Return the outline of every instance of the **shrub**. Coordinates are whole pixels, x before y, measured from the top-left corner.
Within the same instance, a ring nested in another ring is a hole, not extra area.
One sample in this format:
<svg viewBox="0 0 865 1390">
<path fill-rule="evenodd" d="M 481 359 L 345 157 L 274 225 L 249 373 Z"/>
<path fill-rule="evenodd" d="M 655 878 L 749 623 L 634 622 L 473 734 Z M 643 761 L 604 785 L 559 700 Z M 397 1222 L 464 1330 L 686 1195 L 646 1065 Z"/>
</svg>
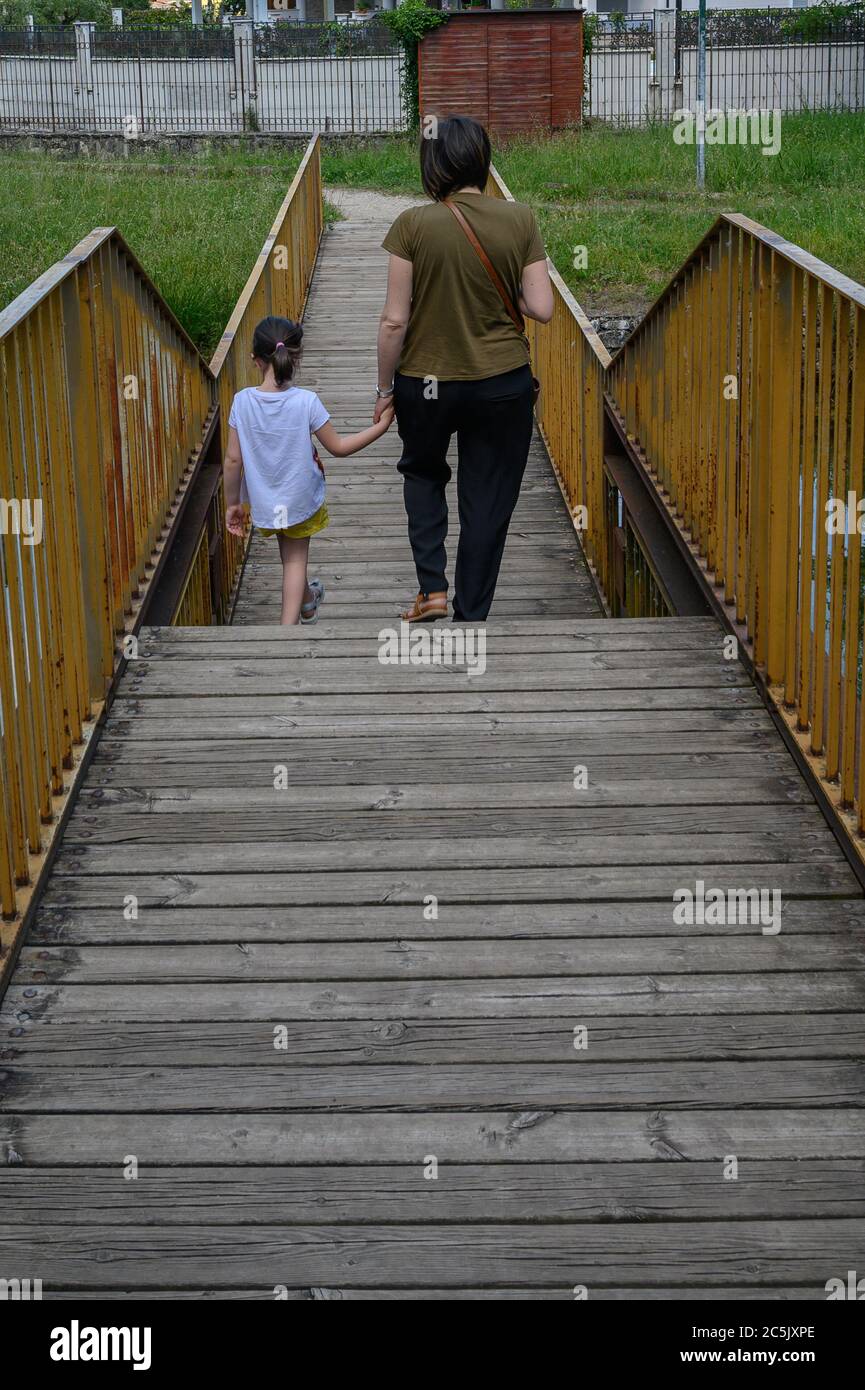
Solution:
<svg viewBox="0 0 865 1390">
<path fill-rule="evenodd" d="M 424 0 L 404 0 L 396 10 L 381 12 L 380 19 L 399 38 L 404 50 L 402 88 L 403 104 L 409 128 L 416 129 L 419 123 L 418 46 L 425 34 L 448 20 L 448 13 L 429 8 Z"/>
</svg>

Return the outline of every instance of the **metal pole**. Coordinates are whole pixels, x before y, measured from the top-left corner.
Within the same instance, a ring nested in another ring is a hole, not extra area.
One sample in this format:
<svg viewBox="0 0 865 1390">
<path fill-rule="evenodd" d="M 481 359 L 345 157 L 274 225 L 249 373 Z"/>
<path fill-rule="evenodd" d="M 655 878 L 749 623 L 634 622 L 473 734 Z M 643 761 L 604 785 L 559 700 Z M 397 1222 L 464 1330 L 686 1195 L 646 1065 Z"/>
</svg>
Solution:
<svg viewBox="0 0 865 1390">
<path fill-rule="evenodd" d="M 706 0 L 699 0 L 698 22 L 697 81 L 697 130 L 696 135 L 697 157 L 697 187 L 703 189 L 705 185 L 705 106 L 706 84 Z"/>
</svg>

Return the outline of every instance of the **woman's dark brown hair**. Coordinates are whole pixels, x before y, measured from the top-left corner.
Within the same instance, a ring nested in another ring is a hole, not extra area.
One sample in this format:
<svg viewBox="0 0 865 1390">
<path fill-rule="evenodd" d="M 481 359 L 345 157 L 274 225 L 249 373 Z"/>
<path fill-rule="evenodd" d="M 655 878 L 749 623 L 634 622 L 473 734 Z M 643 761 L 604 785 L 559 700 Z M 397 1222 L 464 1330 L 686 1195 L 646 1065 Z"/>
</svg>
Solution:
<svg viewBox="0 0 865 1390">
<path fill-rule="evenodd" d="M 288 319 L 276 316 L 269 316 L 259 322 L 254 331 L 252 347 L 253 357 L 261 361 L 268 362 L 272 367 L 277 384 L 282 384 L 292 379 L 301 354 L 303 331 L 302 326 Z"/>
<path fill-rule="evenodd" d="M 422 136 L 420 144 L 420 170 L 423 187 L 429 196 L 440 202 L 463 187 L 485 188 L 491 161 L 491 147 L 489 137 L 483 126 L 471 117 L 453 115 L 434 122 L 435 136 Z"/>
</svg>

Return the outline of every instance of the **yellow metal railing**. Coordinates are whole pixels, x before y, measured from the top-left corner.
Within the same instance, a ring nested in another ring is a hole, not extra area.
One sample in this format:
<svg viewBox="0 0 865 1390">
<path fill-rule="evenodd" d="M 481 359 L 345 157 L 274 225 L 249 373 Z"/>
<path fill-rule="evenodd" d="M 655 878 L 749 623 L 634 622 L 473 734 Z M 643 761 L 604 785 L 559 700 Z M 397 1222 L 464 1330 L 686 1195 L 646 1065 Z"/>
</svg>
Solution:
<svg viewBox="0 0 865 1390">
<path fill-rule="evenodd" d="M 555 302 L 553 318 L 549 324 L 526 321 L 534 371 L 542 383 L 536 415 L 556 477 L 589 562 L 605 596 L 612 592 L 611 558 L 607 536 L 603 460 L 605 372 L 611 360 L 605 346 L 552 263 L 548 261 Z M 492 167 L 486 194 L 512 200 L 512 196 L 498 172 Z"/>
<path fill-rule="evenodd" d="M 212 584 L 209 554 L 209 537 L 208 530 L 205 526 L 200 535 L 191 567 L 187 575 L 172 622 L 172 626 L 209 626 L 212 622 Z"/>
<path fill-rule="evenodd" d="M 189 474 L 213 403 L 209 371 L 191 340 L 165 305 L 115 228 L 96 229 L 0 314 L 0 492 L 2 543 L 0 591 L 0 780 L 0 903 L 4 917 L 19 913 L 46 853 L 88 731 L 113 678 L 118 640 L 131 625 L 157 564 L 173 505 Z"/>
<path fill-rule="evenodd" d="M 302 317 L 315 264 L 323 226 L 320 144 L 318 135 L 312 138 L 225 330 L 210 365 L 217 382 L 220 406 L 223 448 L 227 444 L 228 417 L 232 398 L 237 391 L 258 381 L 251 358 L 252 333 L 257 322 L 272 313 L 298 321 Z"/>
<path fill-rule="evenodd" d="M 0 314 L 0 830 L 0 913 L 19 922 L 30 900 L 122 652 L 121 640 L 134 627 L 199 464 L 218 396 L 223 405 L 223 443 L 231 395 L 250 380 L 249 348 L 253 323 L 269 312 L 301 316 L 322 232 L 322 205 L 319 141 L 314 137 L 219 345 L 211 370 L 114 228 L 96 229 Z M 205 623 L 226 621 L 243 557 L 243 543 L 225 533 L 222 480 L 215 485 L 173 614 L 173 622 Z M 11 931 L 1 927 L 2 945 L 11 943 Z"/>
<path fill-rule="evenodd" d="M 861 533 L 865 519 L 865 288 L 746 218 L 732 214 L 720 218 L 619 353 L 610 372 L 610 390 L 630 436 L 642 452 L 659 491 L 736 624 L 760 675 L 850 830 L 865 830 L 865 702 L 862 698 L 863 566 Z"/>
</svg>

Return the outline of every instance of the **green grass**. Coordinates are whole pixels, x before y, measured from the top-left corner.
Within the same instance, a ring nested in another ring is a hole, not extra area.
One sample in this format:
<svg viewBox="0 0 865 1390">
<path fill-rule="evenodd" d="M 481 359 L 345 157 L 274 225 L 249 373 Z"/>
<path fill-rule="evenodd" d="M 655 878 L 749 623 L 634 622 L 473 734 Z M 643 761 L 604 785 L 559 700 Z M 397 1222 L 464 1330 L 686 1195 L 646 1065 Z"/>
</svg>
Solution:
<svg viewBox="0 0 865 1390">
<path fill-rule="evenodd" d="M 6 304 L 96 226 L 117 225 L 152 280 L 207 357 L 213 352 L 300 160 L 301 150 L 288 148 L 260 160 L 229 150 L 191 157 L 149 152 L 124 159 L 93 158 L 72 160 L 40 152 L 11 152 L 0 157 L 4 196 L 0 205 L 0 303 Z"/>
<path fill-rule="evenodd" d="M 857 280 L 865 282 L 865 200 L 861 192 L 861 171 L 865 161 L 865 115 L 816 114 L 784 117 L 781 152 L 771 159 L 753 147 L 709 147 L 707 189 L 700 196 L 694 185 L 694 148 L 674 144 L 669 126 L 630 132 L 599 127 L 542 139 L 518 139 L 497 144 L 494 160 L 516 196 L 535 206 L 550 255 L 586 309 L 592 313 L 639 313 L 656 295 L 721 211 L 742 211 Z M 39 151 L 0 154 L 4 196 L 0 210 L 0 301 L 8 302 L 95 226 L 116 223 L 163 295 L 207 355 L 213 350 L 297 166 L 302 145 L 246 150 L 235 147 L 182 156 L 171 150 L 134 153 L 128 158 L 64 158 Z M 325 184 L 403 194 L 420 194 L 416 142 L 406 136 L 324 144 L 323 173 Z M 573 247 L 588 248 L 588 270 L 573 268 Z"/>
<path fill-rule="evenodd" d="M 781 151 L 770 158 L 751 145 L 707 148 L 707 188 L 702 195 L 695 188 L 693 147 L 675 145 L 670 126 L 627 132 L 598 127 L 545 139 L 520 139 L 496 144 L 494 161 L 516 197 L 535 206 L 550 256 L 589 312 L 639 312 L 655 297 L 722 210 L 747 214 L 857 280 L 865 282 L 865 201 L 861 193 L 861 171 L 865 161 L 865 115 L 818 113 L 783 117 Z M 334 148 L 324 158 L 329 183 L 408 194 L 420 192 L 416 144 L 407 138 Z M 585 245 L 589 253 L 586 271 L 573 269 L 574 247 Z"/>
<path fill-rule="evenodd" d="M 595 130 L 546 142 L 516 142 L 500 151 L 498 166 L 515 195 L 536 206 L 550 256 L 589 312 L 641 310 L 658 293 L 721 211 L 742 212 L 857 280 L 865 282 L 865 210 L 860 188 L 865 149 L 865 115 L 818 114 L 783 117 L 781 152 L 770 158 L 754 146 L 707 147 L 707 187 L 701 195 L 694 185 L 695 148 L 674 144 L 670 128 L 660 127 L 638 132 Z M 588 247 L 588 269 L 579 272 L 572 267 L 574 245 Z"/>
<path fill-rule="evenodd" d="M 324 144 L 322 152 L 322 175 L 324 184 L 414 196 L 422 196 L 418 165 L 418 144 L 416 139 L 403 136 L 393 136 L 373 139 Z"/>
</svg>

